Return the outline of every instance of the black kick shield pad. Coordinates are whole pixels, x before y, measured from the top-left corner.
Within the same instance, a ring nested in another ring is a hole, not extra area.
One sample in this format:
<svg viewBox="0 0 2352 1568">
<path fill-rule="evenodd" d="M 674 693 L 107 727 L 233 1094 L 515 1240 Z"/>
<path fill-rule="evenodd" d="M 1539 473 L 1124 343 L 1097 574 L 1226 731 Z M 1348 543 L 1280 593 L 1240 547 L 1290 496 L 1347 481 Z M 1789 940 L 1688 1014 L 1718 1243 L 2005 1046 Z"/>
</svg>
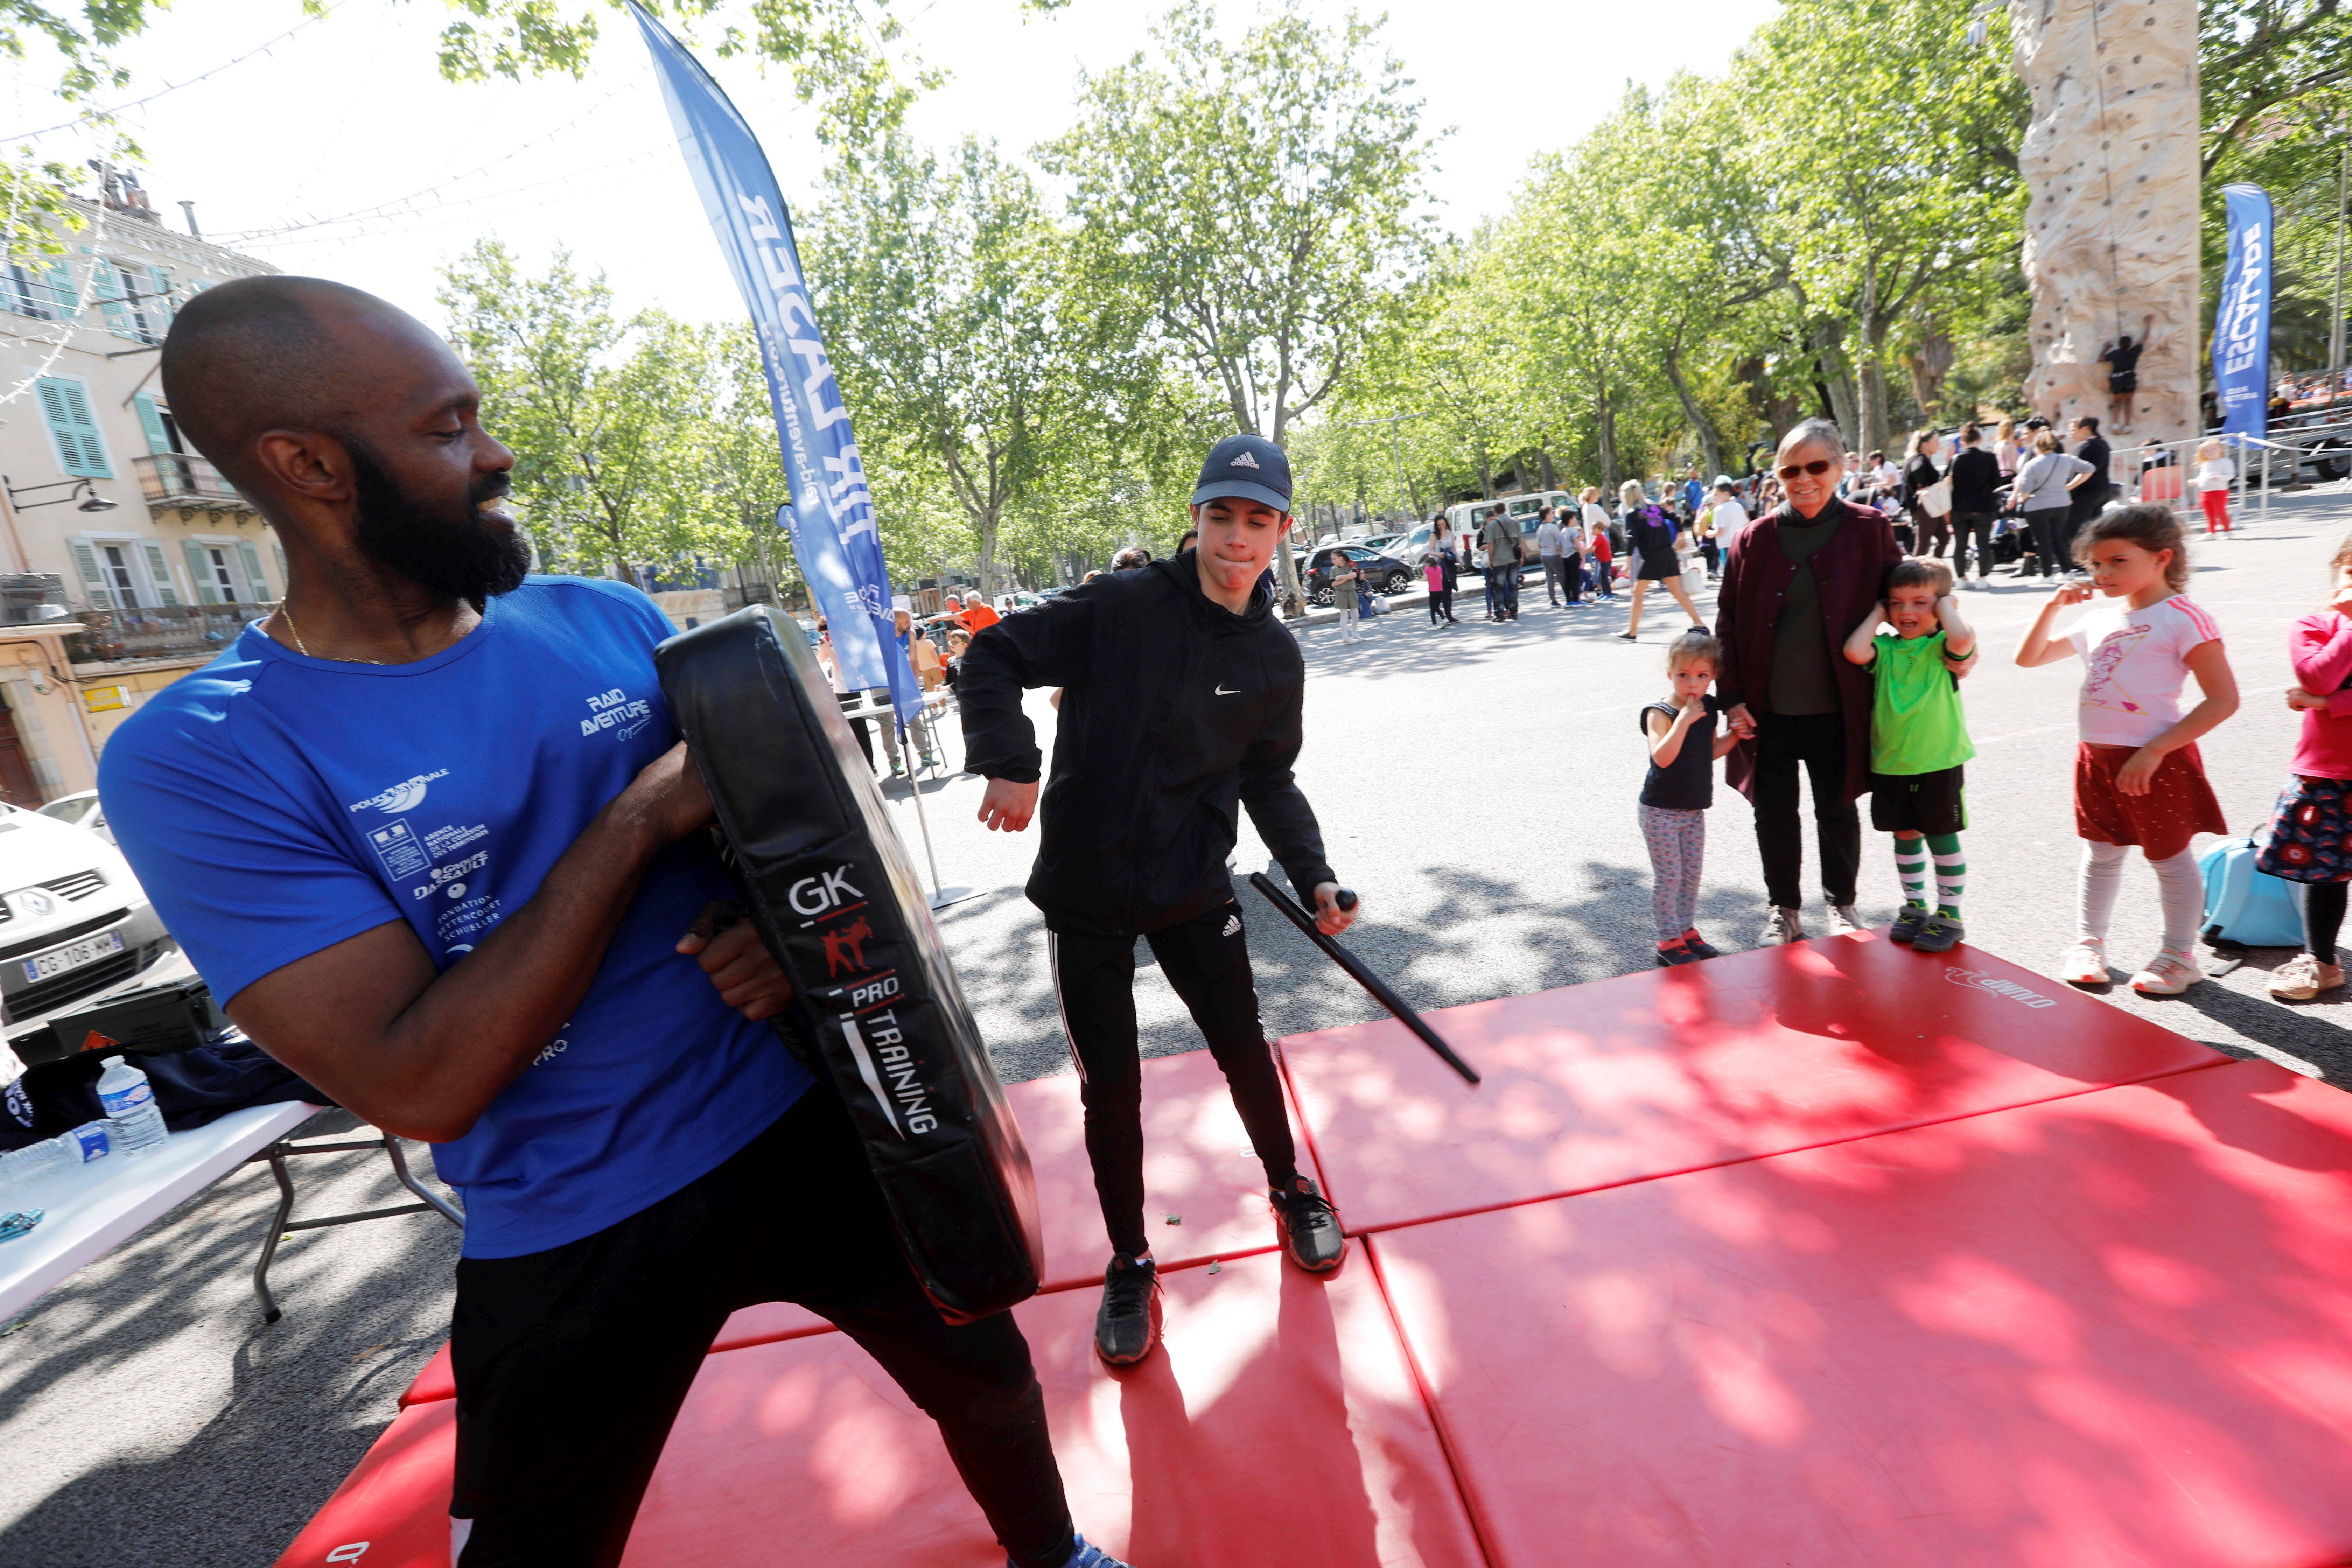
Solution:
<svg viewBox="0 0 2352 1568">
<path fill-rule="evenodd" d="M 933 923 L 914 868 L 833 692 L 795 620 L 755 605 L 665 641 L 655 654 L 663 691 L 708 788 L 760 936 L 792 979 L 820 1062 L 846 1103 L 913 1269 L 934 1304 L 950 1321 L 965 1321 L 1009 1308 L 1037 1291 L 1044 1262 L 1033 1173 L 1020 1133 Z"/>
</svg>

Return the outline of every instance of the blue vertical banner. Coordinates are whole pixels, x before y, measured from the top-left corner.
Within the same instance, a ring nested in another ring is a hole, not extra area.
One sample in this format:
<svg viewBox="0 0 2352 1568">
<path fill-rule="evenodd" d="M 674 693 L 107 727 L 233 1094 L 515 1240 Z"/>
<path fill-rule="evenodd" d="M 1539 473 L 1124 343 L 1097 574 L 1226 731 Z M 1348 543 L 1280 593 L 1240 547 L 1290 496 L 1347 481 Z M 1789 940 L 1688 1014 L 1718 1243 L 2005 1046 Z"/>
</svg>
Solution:
<svg viewBox="0 0 2352 1568">
<path fill-rule="evenodd" d="M 2267 433 L 2273 233 L 2272 204 L 2265 191 L 2256 185 L 2234 184 L 2224 186 L 2227 217 L 2227 260 L 2212 333 L 2212 369 L 2225 433 L 2262 439 Z"/>
<path fill-rule="evenodd" d="M 897 642 L 887 570 L 873 507 L 845 401 L 827 358 L 794 242 L 789 213 L 762 148 L 716 82 L 656 20 L 631 0 L 698 193 L 751 317 L 760 346 L 793 501 L 778 515 L 792 534 L 797 562 L 827 622 L 844 684 L 856 691 L 887 687 L 903 722 L 920 699 L 906 654 Z"/>
</svg>

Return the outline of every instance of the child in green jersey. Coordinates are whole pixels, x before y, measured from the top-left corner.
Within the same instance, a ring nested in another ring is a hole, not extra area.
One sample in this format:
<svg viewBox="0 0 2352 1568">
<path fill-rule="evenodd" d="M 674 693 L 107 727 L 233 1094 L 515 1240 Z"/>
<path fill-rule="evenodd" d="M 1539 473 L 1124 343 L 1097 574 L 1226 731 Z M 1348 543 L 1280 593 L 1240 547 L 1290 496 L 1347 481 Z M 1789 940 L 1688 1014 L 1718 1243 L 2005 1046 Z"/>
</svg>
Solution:
<svg viewBox="0 0 2352 1568">
<path fill-rule="evenodd" d="M 1875 678 L 1872 724 L 1873 826 L 1893 834 L 1905 902 L 1889 935 L 1922 952 L 1943 953 L 1965 937 L 1958 907 L 1966 875 L 1958 836 L 1965 825 L 1962 763 L 1975 753 L 1968 735 L 1957 678 L 1946 665 L 1973 658 L 1977 639 L 1957 605 L 1950 570 L 1942 561 L 1913 558 L 1901 561 L 1889 572 L 1885 598 L 1846 640 L 1843 652 L 1851 662 L 1872 669 Z M 1931 910 L 1926 897 L 1927 855 L 1935 859 L 1936 904 Z M 1881 623 L 1893 626 L 1893 636 L 1882 635 Z"/>
</svg>

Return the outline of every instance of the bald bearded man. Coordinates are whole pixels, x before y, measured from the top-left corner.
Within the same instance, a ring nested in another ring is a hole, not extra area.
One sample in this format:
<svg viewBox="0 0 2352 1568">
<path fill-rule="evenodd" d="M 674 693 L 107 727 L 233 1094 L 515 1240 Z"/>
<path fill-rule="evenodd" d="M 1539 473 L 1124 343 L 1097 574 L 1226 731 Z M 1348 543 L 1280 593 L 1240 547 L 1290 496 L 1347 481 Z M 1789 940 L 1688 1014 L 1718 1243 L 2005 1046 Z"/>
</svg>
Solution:
<svg viewBox="0 0 2352 1568">
<path fill-rule="evenodd" d="M 276 528 L 289 563 L 285 600 L 213 663 L 152 697 L 110 741 L 100 783 L 123 853 L 232 1017 L 270 1053 L 384 1130 L 425 1140 L 467 1208 L 451 1339 L 458 1415 L 452 1558 L 465 1568 L 615 1565 L 675 1414 L 726 1316 L 763 1300 L 799 1300 L 856 1339 L 929 1415 L 1015 1568 L 1108 1565 L 1072 1528 L 1026 1344 L 1008 1314 L 950 1328 L 919 1291 L 840 1103 L 774 1037 L 790 986 L 746 922 L 711 934 L 730 884 L 702 828 L 712 810 L 665 707 L 651 654 L 673 628 L 646 596 L 616 582 L 526 575 L 529 546 L 502 503 L 514 458 L 478 424 L 477 386 L 449 349 L 419 322 L 368 294 L 312 279 L 233 280 L 197 296 L 178 315 L 163 350 L 162 381 L 179 426 Z"/>
</svg>

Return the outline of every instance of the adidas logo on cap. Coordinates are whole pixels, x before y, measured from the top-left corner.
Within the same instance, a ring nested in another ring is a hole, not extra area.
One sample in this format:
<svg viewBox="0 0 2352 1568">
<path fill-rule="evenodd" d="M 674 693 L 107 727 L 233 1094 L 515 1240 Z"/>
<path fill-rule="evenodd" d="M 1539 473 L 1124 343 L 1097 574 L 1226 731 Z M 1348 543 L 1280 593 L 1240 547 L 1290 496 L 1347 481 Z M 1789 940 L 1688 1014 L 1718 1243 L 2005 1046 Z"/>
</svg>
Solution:
<svg viewBox="0 0 2352 1568">
<path fill-rule="evenodd" d="M 1244 450 L 1236 455 L 1232 460 L 1229 466 L 1234 468 L 1245 468 L 1256 470 L 1261 466 L 1250 452 Z"/>
</svg>

